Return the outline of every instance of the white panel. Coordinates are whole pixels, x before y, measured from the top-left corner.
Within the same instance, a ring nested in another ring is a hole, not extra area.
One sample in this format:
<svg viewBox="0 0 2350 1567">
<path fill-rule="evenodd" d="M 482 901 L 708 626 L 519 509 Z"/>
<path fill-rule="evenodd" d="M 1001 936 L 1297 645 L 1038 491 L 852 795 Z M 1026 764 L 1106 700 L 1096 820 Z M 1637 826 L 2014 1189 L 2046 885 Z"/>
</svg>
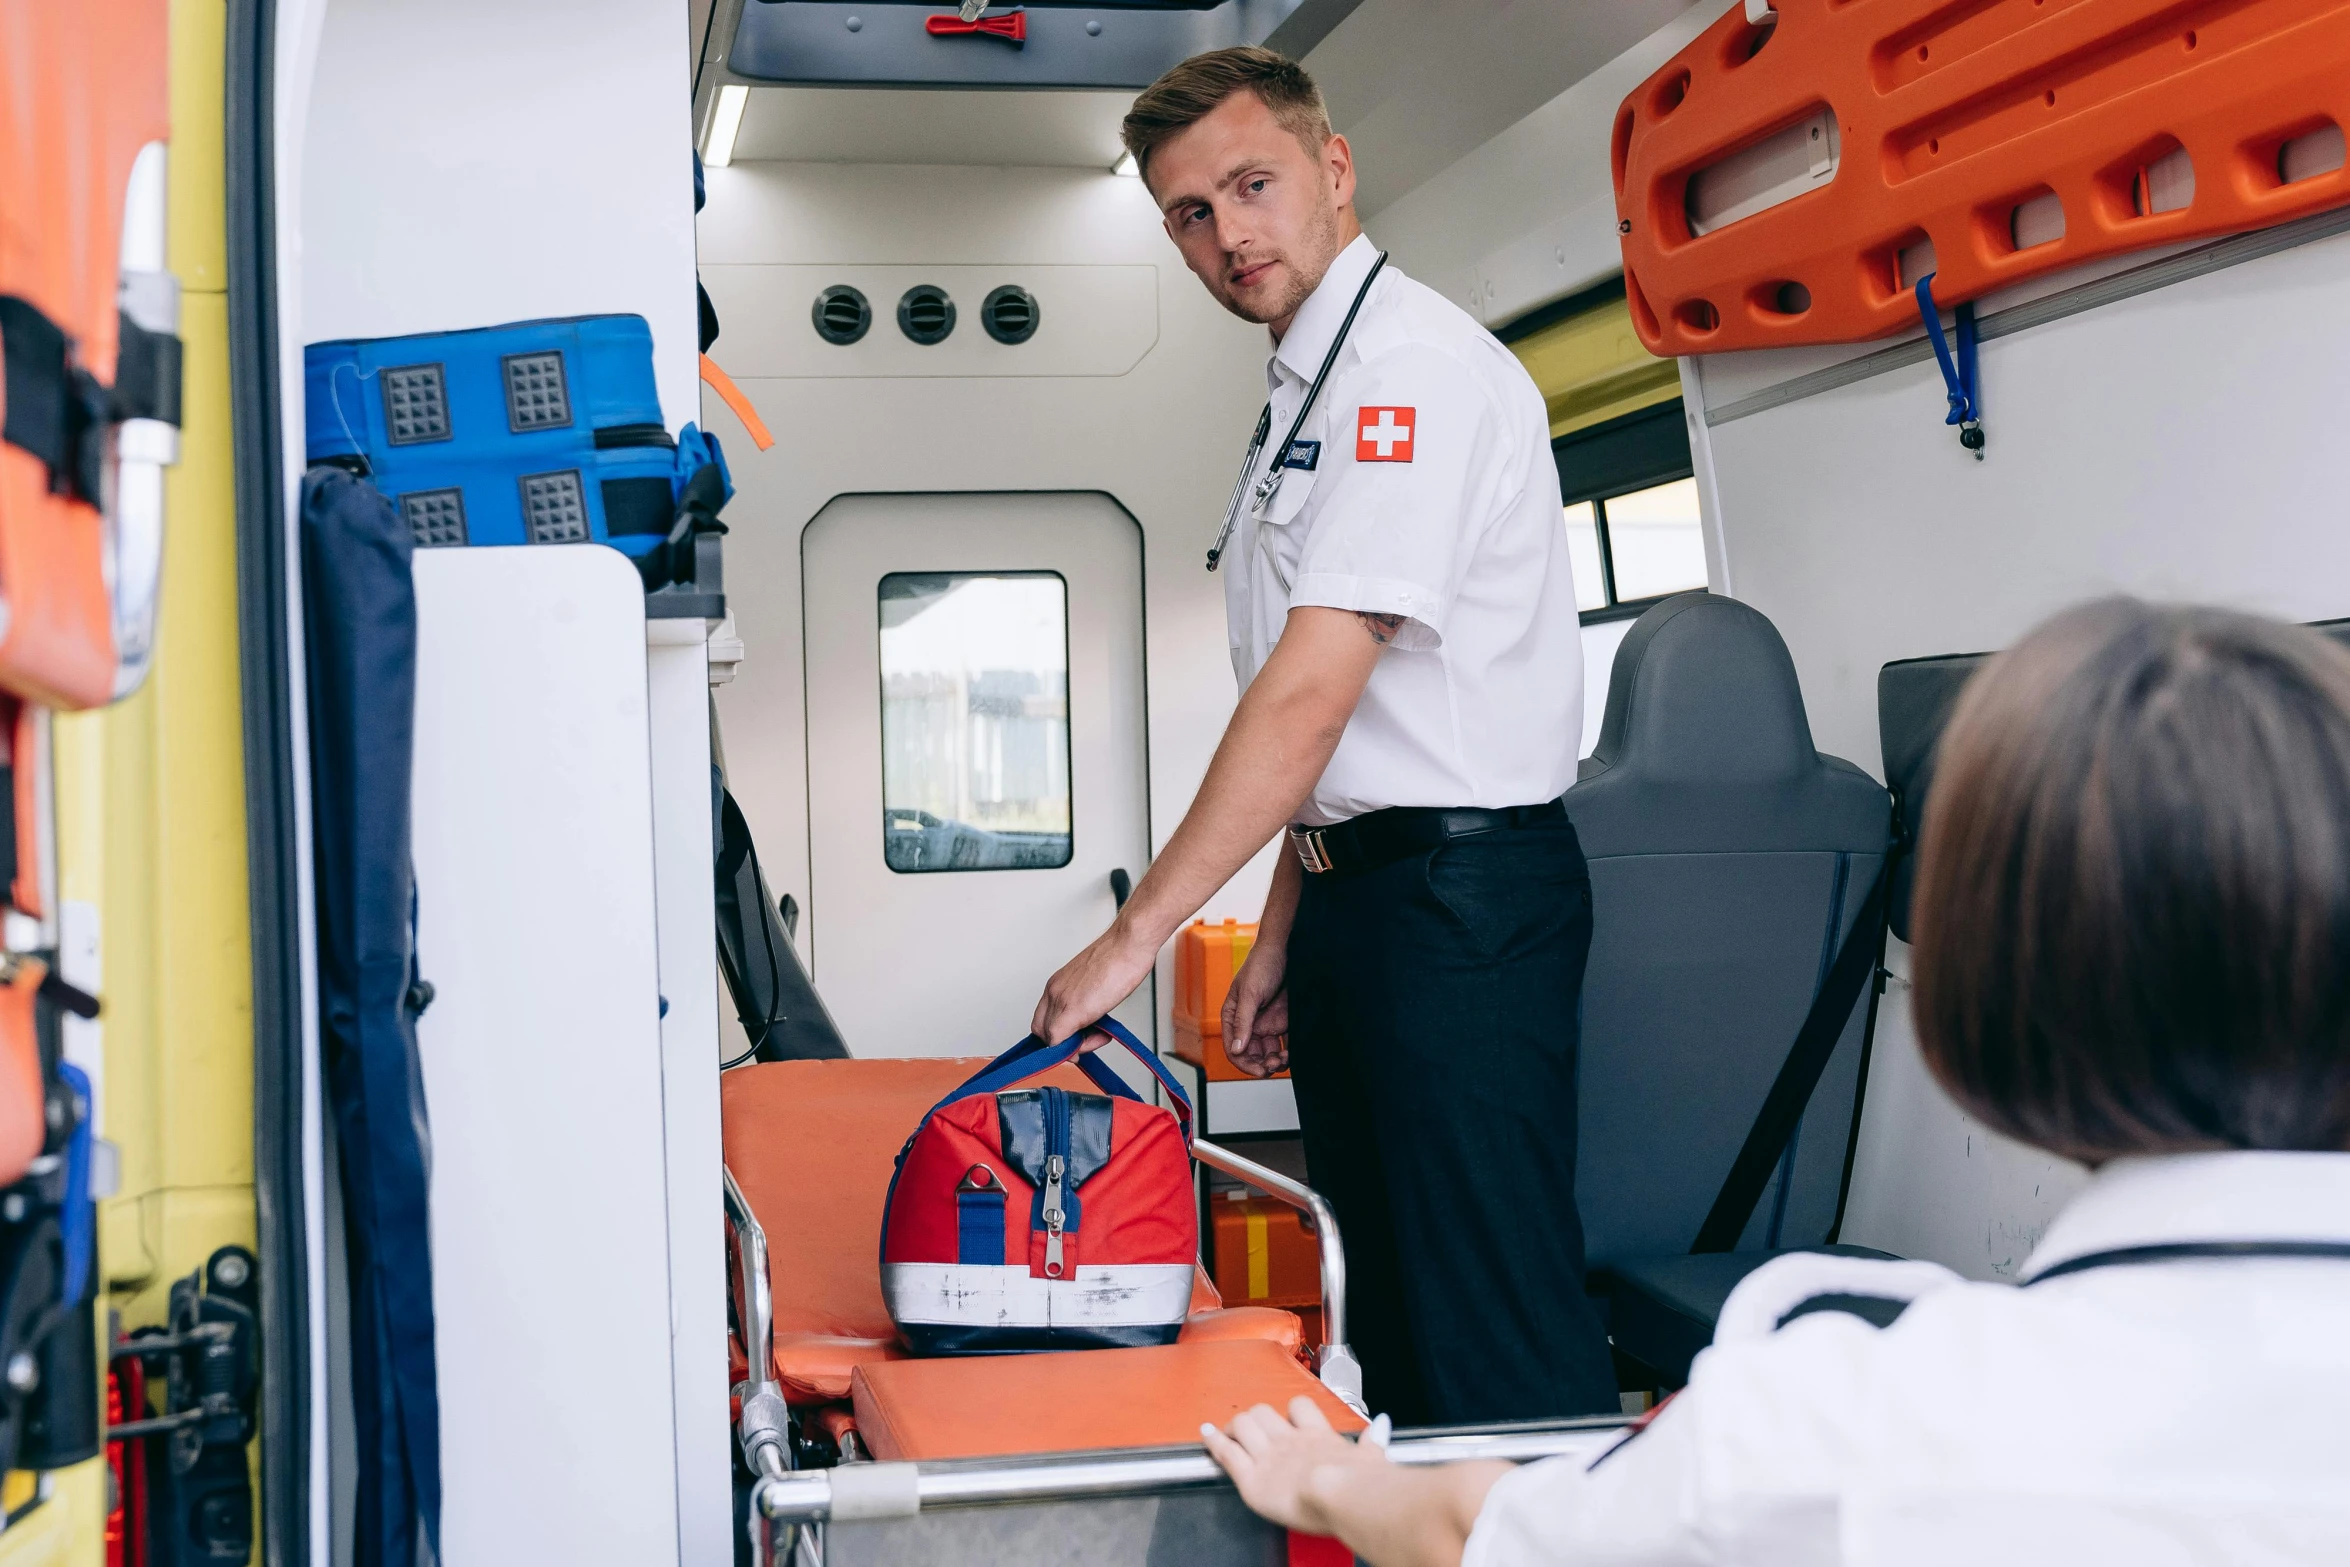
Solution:
<svg viewBox="0 0 2350 1567">
<path fill-rule="evenodd" d="M 1771 616 L 1793 652 L 1819 748 L 1877 770 L 1876 671 L 1891 659 L 2002 647 L 2057 608 L 2108 591 L 2226 603 L 2301 620 L 2350 615 L 2350 532 L 2340 527 L 2339 410 L 2350 397 L 2350 238 L 2335 237 L 1983 344 L 1980 363 L 1989 448 L 1977 463 L 1943 422 L 1944 388 L 1931 362 L 1706 430 L 1729 569 L 1739 596 Z M 1886 995 L 1845 1239 L 1931 1257 L 1979 1277 L 1993 1276 L 2033 1231 L 2064 1178 L 2056 1161 L 1988 1139 L 1903 1061 L 1902 992 Z M 1786 379 L 1802 361 L 1750 353 L 1728 376 L 1743 389 Z M 1719 366 L 1705 360 L 1700 375 L 1710 397 Z"/>
<path fill-rule="evenodd" d="M 1704 235 L 1831 183 L 1840 164 L 1840 137 L 1835 114 L 1824 109 L 1765 137 L 1691 174 L 1686 187 L 1687 220 L 1692 234 Z"/>
<path fill-rule="evenodd" d="M 444 1494 L 442 1561 L 449 1567 L 540 1561 L 631 1567 L 679 1561 L 651 786 L 641 584 L 626 558 L 600 546 L 420 551 L 416 561 L 419 643 L 414 798 L 420 965 L 437 994 L 418 1026 L 434 1145 L 432 1213 Z"/>
<path fill-rule="evenodd" d="M 722 360 L 734 377 L 1119 376 L 1132 369 L 1157 340 L 1157 268 L 1145 265 L 1109 266 L 1010 264 L 984 266 L 710 265 L 700 273 L 725 330 Z M 957 324 L 945 341 L 925 346 L 907 338 L 897 324 L 897 302 L 907 290 L 922 283 L 944 288 L 957 308 Z M 872 308 L 872 325 L 860 341 L 842 346 L 826 342 L 814 329 L 811 309 L 820 292 L 839 283 L 862 291 Z M 1028 289 L 1038 303 L 1038 325 L 1030 340 L 1013 346 L 996 342 L 983 327 L 979 309 L 991 290 L 1009 283 Z"/>
<path fill-rule="evenodd" d="M 722 1229 L 710 1220 L 722 1211 L 722 1161 L 718 1074 L 718 992 L 711 798 L 708 661 L 705 622 L 698 619 L 646 622 L 660 989 L 671 1315 L 676 1406 L 679 1555 L 683 1563 L 726 1562 L 732 1551 L 731 1461 L 725 1260 Z"/>
<path fill-rule="evenodd" d="M 1100 494 L 842 496 L 804 532 L 809 724 L 815 765 L 811 770 L 813 977 L 856 1055 L 991 1055 L 1022 1037 L 1047 977 L 1110 924 L 1116 908 L 1108 877 L 1117 868 L 1139 881 L 1149 849 L 1144 698 L 1141 541 L 1133 519 Z M 1056 572 L 1066 584 L 1070 860 L 1057 868 L 896 872 L 884 861 L 883 748 L 877 586 L 889 572 Z M 1156 1034 L 1148 988 L 1119 1014 L 1148 1045 Z"/>
<path fill-rule="evenodd" d="M 470 328 L 529 318 L 620 312 L 642 314 L 652 326 L 660 400 L 672 429 L 693 417 L 698 397 L 688 38 L 676 7 L 612 0 L 334 0 L 327 13 L 308 122 L 300 261 L 305 288 L 300 341 Z"/>
<path fill-rule="evenodd" d="M 1296 1132 L 1300 1126 L 1292 1083 L 1286 1079 L 1209 1083 L 1209 1124 L 1215 1137 L 1260 1133 Z"/>
</svg>

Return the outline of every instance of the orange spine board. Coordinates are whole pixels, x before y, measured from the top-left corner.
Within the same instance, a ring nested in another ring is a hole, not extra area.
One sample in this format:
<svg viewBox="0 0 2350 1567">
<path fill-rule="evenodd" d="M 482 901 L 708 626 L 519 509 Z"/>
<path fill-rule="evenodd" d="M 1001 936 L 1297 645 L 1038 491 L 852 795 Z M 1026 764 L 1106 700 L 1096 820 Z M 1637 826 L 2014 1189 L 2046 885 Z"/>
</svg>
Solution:
<svg viewBox="0 0 2350 1567">
<path fill-rule="evenodd" d="M 2350 0 L 1776 0 L 1776 22 L 1757 27 L 1735 6 L 1622 102 L 1610 150 L 1628 297 L 1641 340 L 1659 356 L 1867 340 L 1915 324 L 1914 278 L 1901 275 L 1900 252 L 1930 240 L 1935 300 L 1946 307 L 2047 273 L 2131 251 L 2260 228 L 2350 202 L 2350 167 L 2285 182 L 2279 149 L 2310 132 L 2350 124 Z M 1696 235 L 1687 210 L 1691 176 L 1825 110 L 1842 142 L 1828 183 Z M 2194 167 L 2192 199 L 2172 210 L 2143 211 L 2143 171 L 2182 148 Z M 2062 234 L 2018 249 L 2014 209 L 2052 194 L 2062 204 Z"/>
<path fill-rule="evenodd" d="M 0 292 L 29 302 L 72 338 L 74 361 L 104 384 L 114 379 L 118 346 L 117 298 L 124 205 L 131 169 L 142 146 L 169 138 L 166 0 L 0 0 L 0 146 Z M 19 448 L 0 447 L 0 685 L 54 706 L 99 706 L 113 697 L 116 659 L 97 510 L 77 499 L 52 493 L 43 464 Z"/>
</svg>

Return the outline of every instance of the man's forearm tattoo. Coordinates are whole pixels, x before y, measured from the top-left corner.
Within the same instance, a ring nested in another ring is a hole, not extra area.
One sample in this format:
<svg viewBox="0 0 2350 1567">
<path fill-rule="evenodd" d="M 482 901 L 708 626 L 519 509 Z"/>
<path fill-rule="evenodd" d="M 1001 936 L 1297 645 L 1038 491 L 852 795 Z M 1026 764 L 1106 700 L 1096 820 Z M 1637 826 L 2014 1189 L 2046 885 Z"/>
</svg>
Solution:
<svg viewBox="0 0 2350 1567">
<path fill-rule="evenodd" d="M 1400 615 L 1357 612 L 1357 617 L 1374 641 L 1383 646 L 1390 644 L 1408 617 Z"/>
</svg>

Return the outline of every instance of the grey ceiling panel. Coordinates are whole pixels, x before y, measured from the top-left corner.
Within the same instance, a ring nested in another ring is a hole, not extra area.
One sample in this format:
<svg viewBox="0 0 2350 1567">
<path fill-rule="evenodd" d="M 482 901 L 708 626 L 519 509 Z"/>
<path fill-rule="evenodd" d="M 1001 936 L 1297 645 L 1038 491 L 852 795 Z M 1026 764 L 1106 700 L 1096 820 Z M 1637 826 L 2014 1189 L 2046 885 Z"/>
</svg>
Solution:
<svg viewBox="0 0 2350 1567">
<path fill-rule="evenodd" d="M 779 83 L 888 86 L 1039 88 L 1140 88 L 1192 53 L 1264 39 L 1299 6 L 1299 0 L 1201 0 L 1195 4 L 1158 3 L 1067 5 L 1032 3 L 1024 8 L 1025 41 L 1017 44 L 991 36 L 933 36 L 925 30 L 928 17 L 954 14 L 949 4 L 896 0 L 752 0 L 744 5 L 727 64 L 738 77 Z"/>
</svg>

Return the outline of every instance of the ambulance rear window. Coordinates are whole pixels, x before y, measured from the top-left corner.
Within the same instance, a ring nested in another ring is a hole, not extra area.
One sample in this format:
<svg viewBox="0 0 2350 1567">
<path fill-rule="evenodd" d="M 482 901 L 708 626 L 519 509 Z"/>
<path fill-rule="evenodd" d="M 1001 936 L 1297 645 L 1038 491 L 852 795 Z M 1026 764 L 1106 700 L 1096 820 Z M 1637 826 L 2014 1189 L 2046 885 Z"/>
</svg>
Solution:
<svg viewBox="0 0 2350 1567">
<path fill-rule="evenodd" d="M 1066 582 L 1057 573 L 892 573 L 879 586 L 885 863 L 903 873 L 1058 868 L 1072 858 Z"/>
</svg>

